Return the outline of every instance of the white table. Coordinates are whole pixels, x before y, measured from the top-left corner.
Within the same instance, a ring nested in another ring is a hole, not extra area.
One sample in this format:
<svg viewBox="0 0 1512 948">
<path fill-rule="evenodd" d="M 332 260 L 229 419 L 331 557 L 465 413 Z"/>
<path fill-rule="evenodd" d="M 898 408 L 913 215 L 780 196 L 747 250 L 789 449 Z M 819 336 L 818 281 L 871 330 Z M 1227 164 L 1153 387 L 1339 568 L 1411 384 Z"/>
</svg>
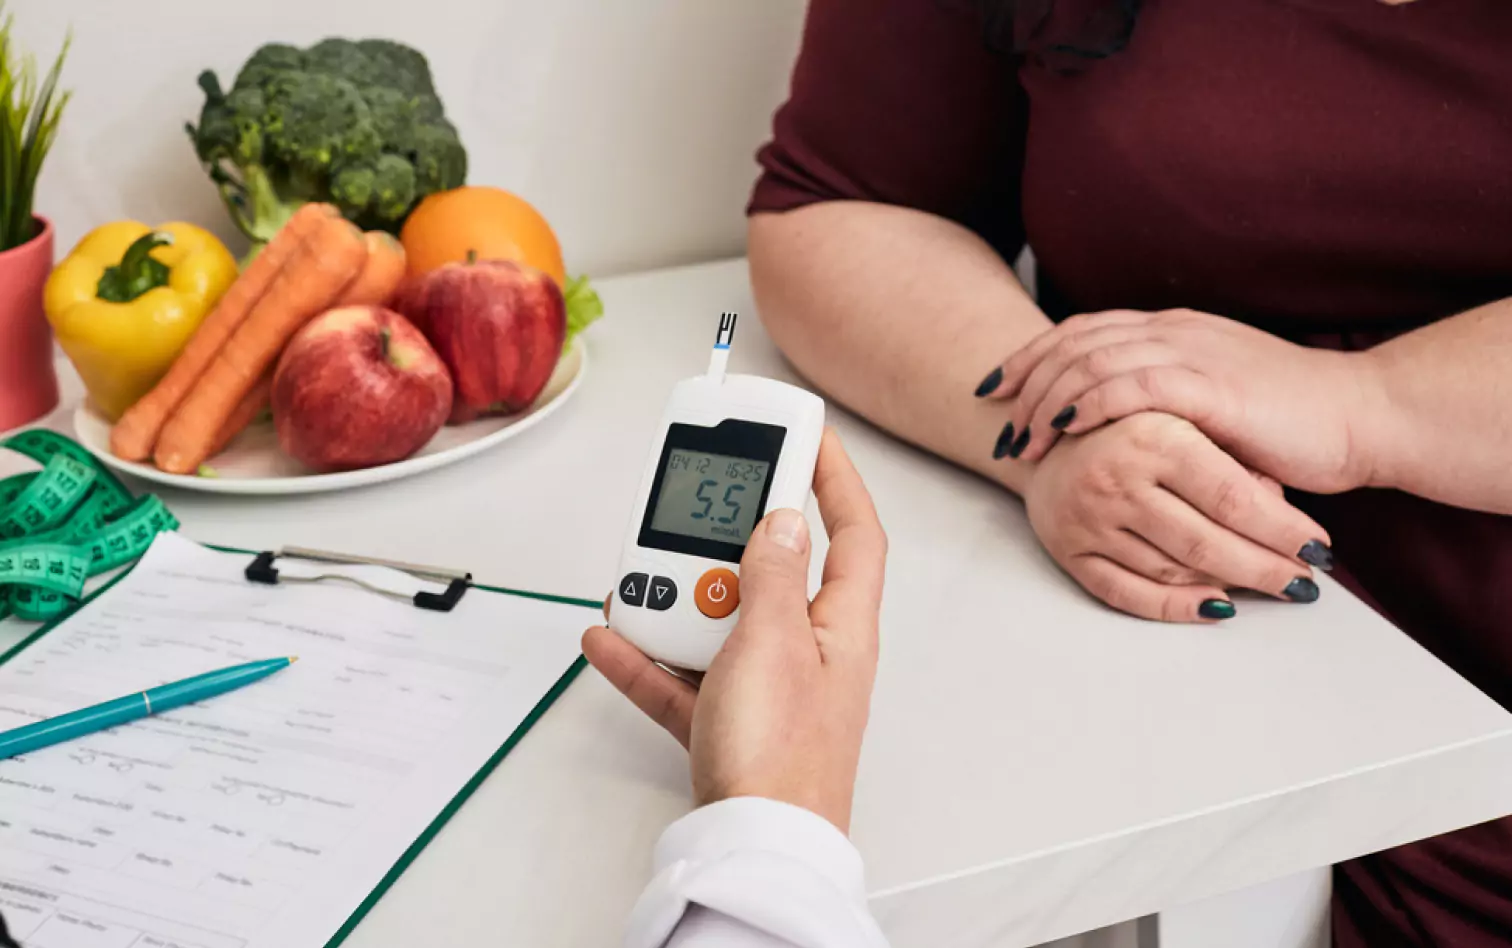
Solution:
<svg viewBox="0 0 1512 948">
<path fill-rule="evenodd" d="M 1217 628 L 1154 625 L 1114 615 L 1082 595 L 1040 551 L 1017 501 L 994 487 L 904 446 L 836 410 L 832 414 L 875 495 L 892 540 L 880 673 L 858 791 L 853 836 L 866 858 L 876 913 L 897 948 L 1015 948 L 1153 913 L 1140 931 L 1175 946 L 1315 946 L 1329 863 L 1512 812 L 1512 717 L 1325 578 L 1317 605 L 1243 602 L 1240 617 Z M 481 457 L 404 482 L 339 494 L 267 499 L 165 493 L 191 538 L 261 550 L 291 543 L 471 569 L 484 581 L 590 598 L 609 590 L 643 454 L 670 385 L 703 369 L 719 310 L 753 311 L 742 261 L 601 281 L 609 316 L 590 333 L 591 374 L 574 401 L 546 425 Z M 574 684 L 351 937 L 350 948 L 384 948 L 428 944 L 562 948 L 611 944 L 646 877 L 654 838 L 689 806 L 684 754 L 590 671 Z M 753 318 L 742 322 L 733 368 L 792 378 Z M 51 422 L 66 429 L 67 403 Z"/>
</svg>

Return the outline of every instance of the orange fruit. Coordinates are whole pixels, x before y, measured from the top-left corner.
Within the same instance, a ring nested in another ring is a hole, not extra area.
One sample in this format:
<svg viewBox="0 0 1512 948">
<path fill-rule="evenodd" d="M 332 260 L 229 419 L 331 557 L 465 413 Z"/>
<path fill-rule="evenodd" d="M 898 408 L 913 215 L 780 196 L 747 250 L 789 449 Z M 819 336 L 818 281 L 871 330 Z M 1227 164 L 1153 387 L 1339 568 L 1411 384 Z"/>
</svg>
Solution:
<svg viewBox="0 0 1512 948">
<path fill-rule="evenodd" d="M 550 225 L 534 207 L 517 195 L 495 187 L 467 186 L 428 196 L 414 209 L 401 231 L 410 276 L 426 273 L 449 263 L 466 261 L 472 254 L 477 259 L 508 260 L 532 266 L 552 276 L 562 288 L 567 283 L 560 245 Z"/>
</svg>

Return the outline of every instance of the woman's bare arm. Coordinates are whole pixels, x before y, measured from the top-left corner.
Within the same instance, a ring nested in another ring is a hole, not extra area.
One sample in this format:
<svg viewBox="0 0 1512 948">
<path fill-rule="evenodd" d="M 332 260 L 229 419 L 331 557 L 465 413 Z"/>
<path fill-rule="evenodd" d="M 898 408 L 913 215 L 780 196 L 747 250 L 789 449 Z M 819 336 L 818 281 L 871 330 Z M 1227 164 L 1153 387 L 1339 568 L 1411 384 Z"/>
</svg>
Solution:
<svg viewBox="0 0 1512 948">
<path fill-rule="evenodd" d="M 1316 598 L 1317 588 L 1295 554 L 1312 540 L 1326 541 L 1326 534 L 1190 426 L 1165 414 L 1130 418 L 1078 439 L 1042 462 L 1056 467 L 1053 478 L 1038 478 L 1029 463 L 992 456 L 1013 405 L 974 396 L 992 367 L 1051 327 L 998 253 L 967 230 L 926 213 L 866 202 L 815 203 L 780 215 L 755 215 L 750 227 L 750 257 L 757 301 L 768 330 L 802 373 L 833 397 L 890 431 L 1024 495 L 1035 532 L 1059 564 L 1094 594 L 1124 611 L 1166 621 L 1217 621 L 1235 614 L 1222 587 L 1246 587 L 1301 601 Z M 1232 517 L 1232 507 L 1254 512 L 1249 519 Z"/>
<path fill-rule="evenodd" d="M 1030 469 L 1010 459 L 993 459 L 993 448 L 1009 415 L 1008 405 L 982 403 L 973 393 L 993 366 L 1051 325 L 1001 257 L 976 235 L 956 224 L 920 211 L 859 201 L 830 201 L 779 214 L 755 214 L 749 224 L 749 253 L 756 300 L 768 331 L 801 373 L 834 399 L 901 437 L 1022 493 Z"/>
<path fill-rule="evenodd" d="M 1055 483 L 1035 476 L 1029 463 L 994 456 L 1014 407 L 973 397 L 994 366 L 1052 327 L 999 253 L 977 233 L 1010 248 L 1024 241 L 1018 204 L 1028 114 L 1016 59 L 993 52 L 969 6 L 900 0 L 812 0 L 790 99 L 775 116 L 773 142 L 759 154 L 764 173 L 752 199 L 749 250 L 757 304 L 773 338 L 802 373 L 831 397 L 907 440 L 1027 496 L 1035 531 L 1060 564 L 1093 592 L 1124 610 L 1153 618 L 1213 620 L 1234 613 L 1217 584 L 1263 589 L 1277 594 L 1308 571 L 1292 557 L 1300 543 L 1324 534 L 1198 433 L 1175 418 L 1133 419 L 1079 439 L 1082 450 L 1059 453 Z M 1215 494 L 1248 498 L 1253 510 L 1271 512 L 1261 525 L 1213 519 Z M 1131 474 L 1201 454 L 1177 472 L 1201 482 L 1178 490 Z M 1092 485 L 1077 504 L 1044 495 L 1050 486 Z M 1137 530 L 1141 516 L 1157 537 L 1147 542 Z M 1273 527 L 1299 520 L 1280 542 Z"/>
<path fill-rule="evenodd" d="M 1512 300 L 1502 300 L 1408 333 L 1362 354 L 1372 371 L 1378 397 L 1373 411 L 1351 428 L 1369 486 L 1391 487 L 1452 505 L 1491 512 L 1512 513 L 1512 315 Z"/>
</svg>

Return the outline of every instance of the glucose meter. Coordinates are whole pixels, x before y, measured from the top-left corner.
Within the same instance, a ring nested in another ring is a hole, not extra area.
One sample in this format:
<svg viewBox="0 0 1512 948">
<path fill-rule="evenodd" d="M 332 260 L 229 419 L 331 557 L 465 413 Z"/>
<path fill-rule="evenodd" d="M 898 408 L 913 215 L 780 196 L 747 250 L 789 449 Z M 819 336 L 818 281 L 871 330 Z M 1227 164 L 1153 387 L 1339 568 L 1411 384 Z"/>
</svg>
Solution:
<svg viewBox="0 0 1512 948">
<path fill-rule="evenodd" d="M 725 374 L 738 316 L 726 312 L 721 318 L 708 373 L 682 381 L 674 389 L 659 424 L 645 467 L 622 551 L 618 584 L 611 610 L 611 626 L 656 661 L 685 669 L 705 671 L 736 623 L 740 601 L 739 563 L 754 529 L 768 510 L 806 508 L 824 428 L 824 400 L 806 390 L 767 378 Z"/>
</svg>

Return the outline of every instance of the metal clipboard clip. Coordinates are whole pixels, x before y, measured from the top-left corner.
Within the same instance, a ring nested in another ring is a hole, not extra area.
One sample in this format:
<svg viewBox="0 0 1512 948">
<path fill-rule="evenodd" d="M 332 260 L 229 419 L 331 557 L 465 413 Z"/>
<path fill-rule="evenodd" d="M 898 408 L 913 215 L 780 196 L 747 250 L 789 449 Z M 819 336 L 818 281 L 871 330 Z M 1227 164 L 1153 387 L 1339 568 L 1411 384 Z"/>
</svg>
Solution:
<svg viewBox="0 0 1512 948">
<path fill-rule="evenodd" d="M 448 583 L 446 590 L 440 593 L 422 590 L 411 593 L 387 589 L 358 577 L 337 572 L 308 575 L 283 575 L 282 582 L 311 583 L 325 581 L 349 582 L 378 594 L 411 602 L 418 608 L 441 612 L 451 612 L 472 584 L 472 573 L 375 558 L 362 557 L 298 547 L 288 546 L 276 551 L 258 552 L 244 571 L 247 581 L 277 586 L 281 581 L 280 570 L 275 567 L 275 561 L 281 558 L 339 565 L 383 567 L 405 573 L 417 579 Z"/>
</svg>

